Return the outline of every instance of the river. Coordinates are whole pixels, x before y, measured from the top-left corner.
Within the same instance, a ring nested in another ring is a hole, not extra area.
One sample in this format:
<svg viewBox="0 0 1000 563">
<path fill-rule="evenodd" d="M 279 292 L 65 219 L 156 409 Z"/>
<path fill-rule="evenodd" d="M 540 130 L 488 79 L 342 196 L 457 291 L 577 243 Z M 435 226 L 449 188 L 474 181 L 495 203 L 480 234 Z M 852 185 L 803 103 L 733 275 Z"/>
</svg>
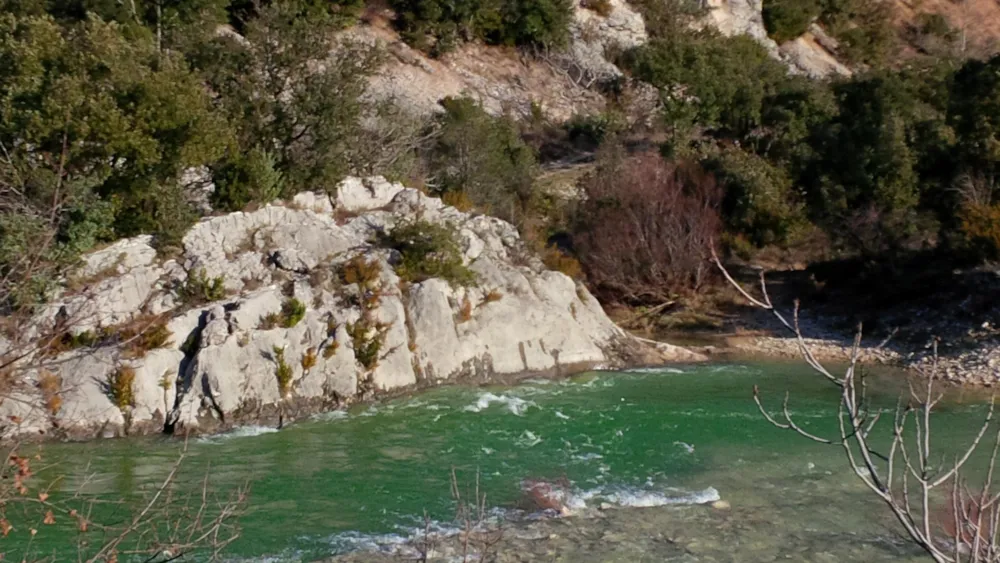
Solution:
<svg viewBox="0 0 1000 563">
<path fill-rule="evenodd" d="M 771 561 L 882 561 L 919 560 L 885 511 L 848 470 L 841 449 L 809 442 L 764 422 L 751 399 L 752 386 L 759 385 L 768 405 L 778 410 L 786 389 L 791 395 L 791 408 L 801 426 L 818 433 L 833 431 L 837 393 L 799 364 L 734 363 L 584 374 L 567 380 L 531 380 L 512 388 L 445 387 L 378 405 L 360 405 L 345 412 L 330 413 L 283 429 L 244 428 L 225 435 L 192 440 L 178 482 L 181 487 L 196 491 L 207 474 L 213 492 L 253 482 L 247 511 L 241 516 L 242 536 L 227 552 L 232 560 L 301 561 L 344 555 L 346 560 L 364 561 L 407 554 L 402 544 L 427 526 L 443 533 L 453 526 L 455 512 L 450 493 L 452 468 L 463 491 L 470 491 L 477 475 L 490 515 L 508 520 L 508 538 L 520 561 Z M 166 476 L 182 445 L 175 439 L 155 438 L 44 445 L 47 475 L 64 475 L 51 493 L 117 498 L 152 489 Z M 935 440 L 952 447 L 974 431 L 985 408 L 953 400 L 941 408 Z M 568 493 L 566 503 L 575 515 L 545 519 L 524 508 L 524 480 L 561 483 Z M 891 406 L 899 389 L 898 381 L 887 378 L 875 387 L 878 401 Z M 719 498 L 732 505 L 727 511 L 704 504 Z M 21 556 L 8 544 L 8 558 Z"/>
</svg>

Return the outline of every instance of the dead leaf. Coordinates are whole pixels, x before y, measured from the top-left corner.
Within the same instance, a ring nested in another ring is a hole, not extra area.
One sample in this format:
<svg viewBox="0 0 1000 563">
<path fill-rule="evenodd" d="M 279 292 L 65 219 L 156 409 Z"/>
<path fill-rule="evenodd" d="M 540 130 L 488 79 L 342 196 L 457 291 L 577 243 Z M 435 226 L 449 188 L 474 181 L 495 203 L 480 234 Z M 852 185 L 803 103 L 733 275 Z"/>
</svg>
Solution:
<svg viewBox="0 0 1000 563">
<path fill-rule="evenodd" d="M 55 520 L 53 512 L 50 510 L 48 511 L 47 511 L 43 520 L 43 524 L 47 525 L 51 525 L 55 524 Z"/>
<path fill-rule="evenodd" d="M 40 492 L 38 495 L 39 500 L 44 503 L 47 499 L 49 496 L 49 494 L 44 492 Z"/>
<path fill-rule="evenodd" d="M 2 533 L 3 537 L 8 537 L 9 532 L 13 530 L 13 526 L 4 518 L 0 520 L 0 533 Z"/>
</svg>

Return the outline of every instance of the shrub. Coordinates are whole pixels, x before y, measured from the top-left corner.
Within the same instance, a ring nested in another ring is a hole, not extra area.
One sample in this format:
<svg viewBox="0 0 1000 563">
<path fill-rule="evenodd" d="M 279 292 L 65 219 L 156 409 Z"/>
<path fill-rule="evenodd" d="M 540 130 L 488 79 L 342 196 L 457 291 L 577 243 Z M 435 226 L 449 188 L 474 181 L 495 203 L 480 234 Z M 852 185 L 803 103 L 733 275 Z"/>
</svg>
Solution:
<svg viewBox="0 0 1000 563">
<path fill-rule="evenodd" d="M 301 366 L 304 372 L 307 372 L 317 365 L 317 352 L 316 348 L 311 347 L 304 353 L 300 361 Z"/>
<path fill-rule="evenodd" d="M 575 114 L 564 126 L 571 141 L 582 146 L 587 149 L 592 150 L 600 146 L 608 136 L 619 133 L 627 128 L 627 123 L 621 116 L 614 113 L 599 113 L 601 114 L 589 115 Z"/>
<path fill-rule="evenodd" d="M 377 259 L 366 259 L 364 256 L 358 255 L 344 263 L 341 267 L 341 278 L 344 284 L 357 284 L 360 288 L 370 290 L 377 289 L 381 281 L 381 265 Z"/>
<path fill-rule="evenodd" d="M 276 169 L 277 163 L 274 155 L 256 146 L 247 153 L 235 156 L 217 166 L 213 173 L 215 188 L 210 199 L 214 208 L 229 211 L 240 211 L 253 202 L 266 203 L 281 197 L 284 184 L 284 175 Z"/>
<path fill-rule="evenodd" d="M 290 393 L 293 376 L 293 370 L 287 363 L 285 359 L 285 348 L 274 346 L 272 349 L 274 360 L 276 364 L 275 373 L 280 395 L 283 399 L 288 397 Z"/>
<path fill-rule="evenodd" d="M 453 207 L 462 212 L 469 212 L 476 206 L 465 191 L 448 191 L 442 195 L 442 202 L 446 205 Z"/>
<path fill-rule="evenodd" d="M 380 353 L 388 327 L 374 321 L 369 316 L 365 315 L 355 323 L 349 323 L 346 328 L 349 336 L 351 337 L 356 361 L 362 365 L 366 370 L 371 370 L 377 367 Z"/>
<path fill-rule="evenodd" d="M 746 236 L 757 247 L 788 242 L 793 233 L 807 222 L 801 203 L 797 201 L 792 189 L 792 181 L 785 171 L 772 165 L 762 157 L 736 148 L 722 151 L 719 155 L 708 160 L 706 165 L 716 176 L 725 190 L 722 210 L 729 229 Z"/>
<path fill-rule="evenodd" d="M 108 397 L 112 400 L 113 404 L 123 411 L 135 406 L 135 400 L 134 385 L 136 373 L 134 368 L 126 366 L 120 366 L 108 376 L 106 384 Z"/>
<path fill-rule="evenodd" d="M 984 258 L 995 259 L 1000 258 L 1000 205 L 987 205 L 970 203 L 965 205 L 960 213 L 961 225 L 961 230 L 969 246 Z"/>
<path fill-rule="evenodd" d="M 516 123 L 507 117 L 492 117 L 474 100 L 467 98 L 447 98 L 441 102 L 445 111 L 437 119 L 439 133 L 433 146 L 427 151 L 426 158 L 430 172 L 438 191 L 452 201 L 465 205 L 466 199 L 479 209 L 506 220 L 516 223 L 521 211 L 530 199 L 538 167 L 535 151 L 523 141 Z M 464 194 L 448 196 L 452 192 Z"/>
<path fill-rule="evenodd" d="M 472 317 L 473 308 L 471 300 L 466 296 L 463 300 L 460 307 L 458 317 L 458 321 L 462 323 L 470 321 Z"/>
<path fill-rule="evenodd" d="M 807 31 L 809 26 L 821 14 L 821 8 L 817 0 L 765 0 L 763 4 L 763 14 L 765 26 L 770 37 L 780 43 L 792 40 L 802 35 Z"/>
<path fill-rule="evenodd" d="M 279 327 L 287 329 L 294 328 L 304 317 L 307 309 L 305 304 L 296 298 L 290 298 L 283 303 L 280 313 L 270 313 L 263 317 L 257 327 L 261 330 L 271 330 Z"/>
<path fill-rule="evenodd" d="M 133 321 L 131 328 L 123 329 L 118 339 L 128 344 L 124 354 L 130 358 L 142 358 L 151 350 L 163 348 L 170 346 L 172 334 L 166 325 L 166 320 L 160 320 L 151 325 L 142 326 L 145 320 Z"/>
<path fill-rule="evenodd" d="M 305 304 L 296 298 L 292 298 L 283 303 L 282 312 L 283 319 L 282 328 L 294 328 L 304 317 L 307 309 Z"/>
<path fill-rule="evenodd" d="M 190 306 L 195 306 L 223 299 L 226 295 L 224 280 L 221 276 L 210 279 L 207 276 L 206 270 L 204 268 L 190 273 L 179 291 L 179 298 L 186 304 Z"/>
<path fill-rule="evenodd" d="M 491 44 L 545 47 L 562 47 L 569 40 L 569 25 L 572 20 L 572 0 L 391 0 L 390 4 L 397 14 L 396 24 L 405 40 L 412 45 L 437 56 L 452 50 L 462 41 L 478 39 Z"/>
<path fill-rule="evenodd" d="M 752 131 L 760 124 L 763 101 L 777 85 L 787 80 L 787 71 L 781 63 L 771 59 L 766 49 L 749 36 L 723 37 L 713 32 L 681 29 L 677 33 L 656 39 L 625 54 L 621 63 L 632 71 L 637 78 L 660 88 L 664 119 L 675 144 L 683 142 L 686 131 L 696 125 L 721 127 L 738 136 Z"/>
<path fill-rule="evenodd" d="M 42 397 L 46 411 L 52 415 L 56 415 L 61 408 L 63 401 L 60 394 L 62 390 L 62 377 L 47 370 L 43 370 L 39 378 L 37 386 L 42 393 Z"/>
<path fill-rule="evenodd" d="M 396 270 L 400 278 L 408 282 L 419 282 L 431 278 L 442 278 L 454 285 L 472 285 L 475 281 L 475 274 L 464 265 L 461 251 L 454 228 L 421 220 L 417 220 L 399 224 L 387 233 L 382 235 L 380 243 L 384 246 L 398 251 L 401 255 L 401 262 Z"/>
<path fill-rule="evenodd" d="M 99 344 L 100 338 L 92 330 L 89 330 L 78 333 L 67 332 L 49 342 L 44 349 L 44 355 L 54 357 L 66 352 L 83 348 L 90 348 Z"/>
<path fill-rule="evenodd" d="M 702 287 L 710 271 L 709 259 L 710 245 L 718 239 L 721 223 L 717 209 L 722 195 L 713 178 L 695 165 L 668 162 L 654 152 L 623 159 L 605 159 L 583 185 L 586 198 L 581 207 L 574 241 L 589 279 L 599 295 L 607 301 L 634 304 L 659 304 L 681 294 L 688 294 Z"/>
<path fill-rule="evenodd" d="M 542 260 L 546 267 L 552 270 L 558 271 L 576 280 L 583 279 L 583 269 L 578 259 L 569 255 L 555 245 L 548 245 L 542 253 Z"/>
<path fill-rule="evenodd" d="M 484 303 L 489 303 L 498 302 L 502 300 L 505 295 L 497 289 L 493 289 L 486 294 L 484 298 Z"/>
<path fill-rule="evenodd" d="M 896 37 L 893 23 L 893 7 L 891 2 L 864 0 L 821 0 L 822 8 L 821 20 L 827 28 L 841 43 L 840 54 L 852 63 L 860 63 L 877 66 L 883 63 L 891 51 Z"/>
</svg>

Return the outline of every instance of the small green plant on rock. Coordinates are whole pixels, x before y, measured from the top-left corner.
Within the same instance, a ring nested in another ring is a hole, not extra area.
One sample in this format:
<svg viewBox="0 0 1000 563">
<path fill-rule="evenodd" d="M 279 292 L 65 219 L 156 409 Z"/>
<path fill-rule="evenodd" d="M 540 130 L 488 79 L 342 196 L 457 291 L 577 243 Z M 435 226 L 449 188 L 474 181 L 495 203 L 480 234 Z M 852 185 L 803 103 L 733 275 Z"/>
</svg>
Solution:
<svg viewBox="0 0 1000 563">
<path fill-rule="evenodd" d="M 299 324 L 304 318 L 307 309 L 305 304 L 301 301 L 295 298 L 290 298 L 283 303 L 280 313 L 269 313 L 261 319 L 258 328 L 261 330 L 271 330 L 279 327 L 288 329 L 293 328 Z"/>
<path fill-rule="evenodd" d="M 119 366 L 116 370 L 109 375 L 106 382 L 108 395 L 114 405 L 120 409 L 123 413 L 135 406 L 135 397 L 134 386 L 136 375 L 135 369 L 128 366 Z"/>
<path fill-rule="evenodd" d="M 127 357 L 132 359 L 145 357 L 149 351 L 167 347 L 171 345 L 172 332 L 167 327 L 165 320 L 159 320 L 153 324 L 143 327 L 129 327 L 122 330 L 119 338 L 127 344 L 123 354 Z"/>
<path fill-rule="evenodd" d="M 223 276 L 208 279 L 206 270 L 203 268 L 189 274 L 185 282 L 179 290 L 179 295 L 182 301 L 188 305 L 193 306 L 220 300 L 226 298 L 226 293 Z"/>
<path fill-rule="evenodd" d="M 476 275 L 464 265 L 456 231 L 452 226 L 433 223 L 420 219 L 400 224 L 387 233 L 382 235 L 379 242 L 384 246 L 398 251 L 403 258 L 396 271 L 400 278 L 408 282 L 419 282 L 432 278 L 441 278 L 454 285 L 466 286 L 475 284 Z"/>
<path fill-rule="evenodd" d="M 304 372 L 307 372 L 317 365 L 318 360 L 317 357 L 317 351 L 315 347 L 311 347 L 304 353 L 300 361 L 301 366 Z"/>
<path fill-rule="evenodd" d="M 349 323 L 346 328 L 348 333 L 352 340 L 356 360 L 367 370 L 373 370 L 378 364 L 380 351 L 384 343 L 388 326 L 374 321 L 368 316 L 364 316 L 355 323 Z"/>
<path fill-rule="evenodd" d="M 274 360 L 276 364 L 275 373 L 281 397 L 285 398 L 290 394 L 293 375 L 293 370 L 287 363 L 285 359 L 285 348 L 274 346 L 272 349 Z"/>
</svg>

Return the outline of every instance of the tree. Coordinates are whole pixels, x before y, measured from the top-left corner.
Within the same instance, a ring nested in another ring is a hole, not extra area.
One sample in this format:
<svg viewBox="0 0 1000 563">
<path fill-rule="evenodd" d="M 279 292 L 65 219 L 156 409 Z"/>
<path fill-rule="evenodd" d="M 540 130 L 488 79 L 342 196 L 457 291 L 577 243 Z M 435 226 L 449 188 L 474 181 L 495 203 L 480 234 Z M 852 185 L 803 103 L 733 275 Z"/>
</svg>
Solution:
<svg viewBox="0 0 1000 563">
<path fill-rule="evenodd" d="M 968 172 L 994 174 L 1000 171 L 1000 96 L 1000 54 L 987 61 L 969 60 L 955 74 L 947 117 L 949 125 L 954 129 L 958 140 L 957 150 L 962 167 Z"/>
<path fill-rule="evenodd" d="M 725 191 L 722 208 L 727 225 L 731 230 L 747 236 L 752 243 L 759 247 L 786 243 L 805 222 L 804 207 L 793 192 L 791 178 L 781 169 L 772 165 L 764 159 L 754 154 L 737 149 L 722 150 L 718 156 L 708 159 L 707 168 L 714 172 Z"/>
<path fill-rule="evenodd" d="M 670 121 L 680 106 L 689 106 L 694 109 L 693 121 L 699 125 L 722 128 L 740 137 L 760 124 L 763 100 L 774 91 L 775 86 L 786 79 L 787 71 L 780 63 L 771 59 L 766 50 L 751 38 L 745 36 L 723 37 L 714 32 L 686 30 L 672 36 L 659 38 L 626 54 L 623 63 L 641 80 L 658 87 L 670 113 L 666 116 Z"/>
<path fill-rule="evenodd" d="M 495 215 L 517 223 L 521 212 L 531 196 L 537 165 L 535 153 L 521 138 L 516 124 L 506 117 L 492 117 L 476 101 L 469 98 L 447 98 L 441 102 L 445 111 L 438 119 L 439 132 L 427 158 L 436 189 L 443 194 L 463 192 L 475 204 Z"/>
<path fill-rule="evenodd" d="M 891 420 L 883 421 L 883 411 L 872 405 L 867 396 L 866 373 L 859 364 L 861 328 L 855 337 L 849 364 L 842 376 L 835 375 L 814 356 L 799 327 L 797 303 L 792 317 L 778 310 L 769 298 L 763 272 L 761 276 L 762 297 L 754 297 L 732 278 L 713 251 L 715 264 L 732 286 L 753 306 L 770 312 L 797 341 L 803 357 L 812 370 L 836 388 L 838 397 L 837 434 L 830 438 L 809 432 L 794 420 L 787 393 L 779 417 L 772 416 L 762 403 L 759 390 L 754 386 L 753 396 L 762 416 L 779 429 L 792 432 L 805 439 L 843 449 L 849 467 L 871 493 L 885 505 L 912 541 L 938 563 L 995 563 L 1000 560 L 1000 495 L 995 490 L 994 478 L 1000 449 L 1000 429 L 993 419 L 995 405 L 991 402 L 983 424 L 951 461 L 943 461 L 932 440 L 932 416 L 943 395 L 935 389 L 935 370 L 922 374 L 926 382 L 920 390 L 911 385 L 909 396 L 901 398 Z M 966 467 L 990 432 L 996 432 L 986 474 L 971 481 Z M 886 429 L 889 436 L 888 447 L 872 436 L 876 429 Z M 947 503 L 944 511 L 935 510 L 935 504 L 943 499 Z"/>
<path fill-rule="evenodd" d="M 21 17 L 7 14 L 0 16 L 0 56 L 7 64 L 0 66 L 0 145 L 3 149 L 0 177 L 21 211 L 0 215 L 0 223 L 25 225 L 25 218 L 46 222 L 33 229 L 53 229 L 58 247 L 77 254 L 108 238 L 151 231 L 167 241 L 188 225 L 187 198 L 178 180 L 184 170 L 211 162 L 223 154 L 227 129 L 212 108 L 207 92 L 178 55 L 158 55 L 151 40 L 127 37 L 120 25 L 94 19 L 61 28 L 50 16 Z M 25 215 L 25 207 L 41 210 Z M 51 215 L 53 200 L 59 203 Z"/>
<path fill-rule="evenodd" d="M 357 166 L 354 144 L 363 131 L 361 120 L 369 106 L 362 98 L 369 77 L 381 63 L 380 53 L 376 48 L 348 42 L 335 43 L 331 36 L 335 28 L 330 19 L 304 19 L 294 4 L 277 3 L 262 8 L 257 17 L 247 22 L 245 38 L 229 35 L 220 36 L 195 60 L 213 90 L 219 94 L 219 104 L 236 128 L 236 146 L 226 159 L 231 164 L 256 147 L 274 157 L 274 169 L 285 177 L 283 196 L 307 189 L 332 191 L 342 178 Z"/>
</svg>

